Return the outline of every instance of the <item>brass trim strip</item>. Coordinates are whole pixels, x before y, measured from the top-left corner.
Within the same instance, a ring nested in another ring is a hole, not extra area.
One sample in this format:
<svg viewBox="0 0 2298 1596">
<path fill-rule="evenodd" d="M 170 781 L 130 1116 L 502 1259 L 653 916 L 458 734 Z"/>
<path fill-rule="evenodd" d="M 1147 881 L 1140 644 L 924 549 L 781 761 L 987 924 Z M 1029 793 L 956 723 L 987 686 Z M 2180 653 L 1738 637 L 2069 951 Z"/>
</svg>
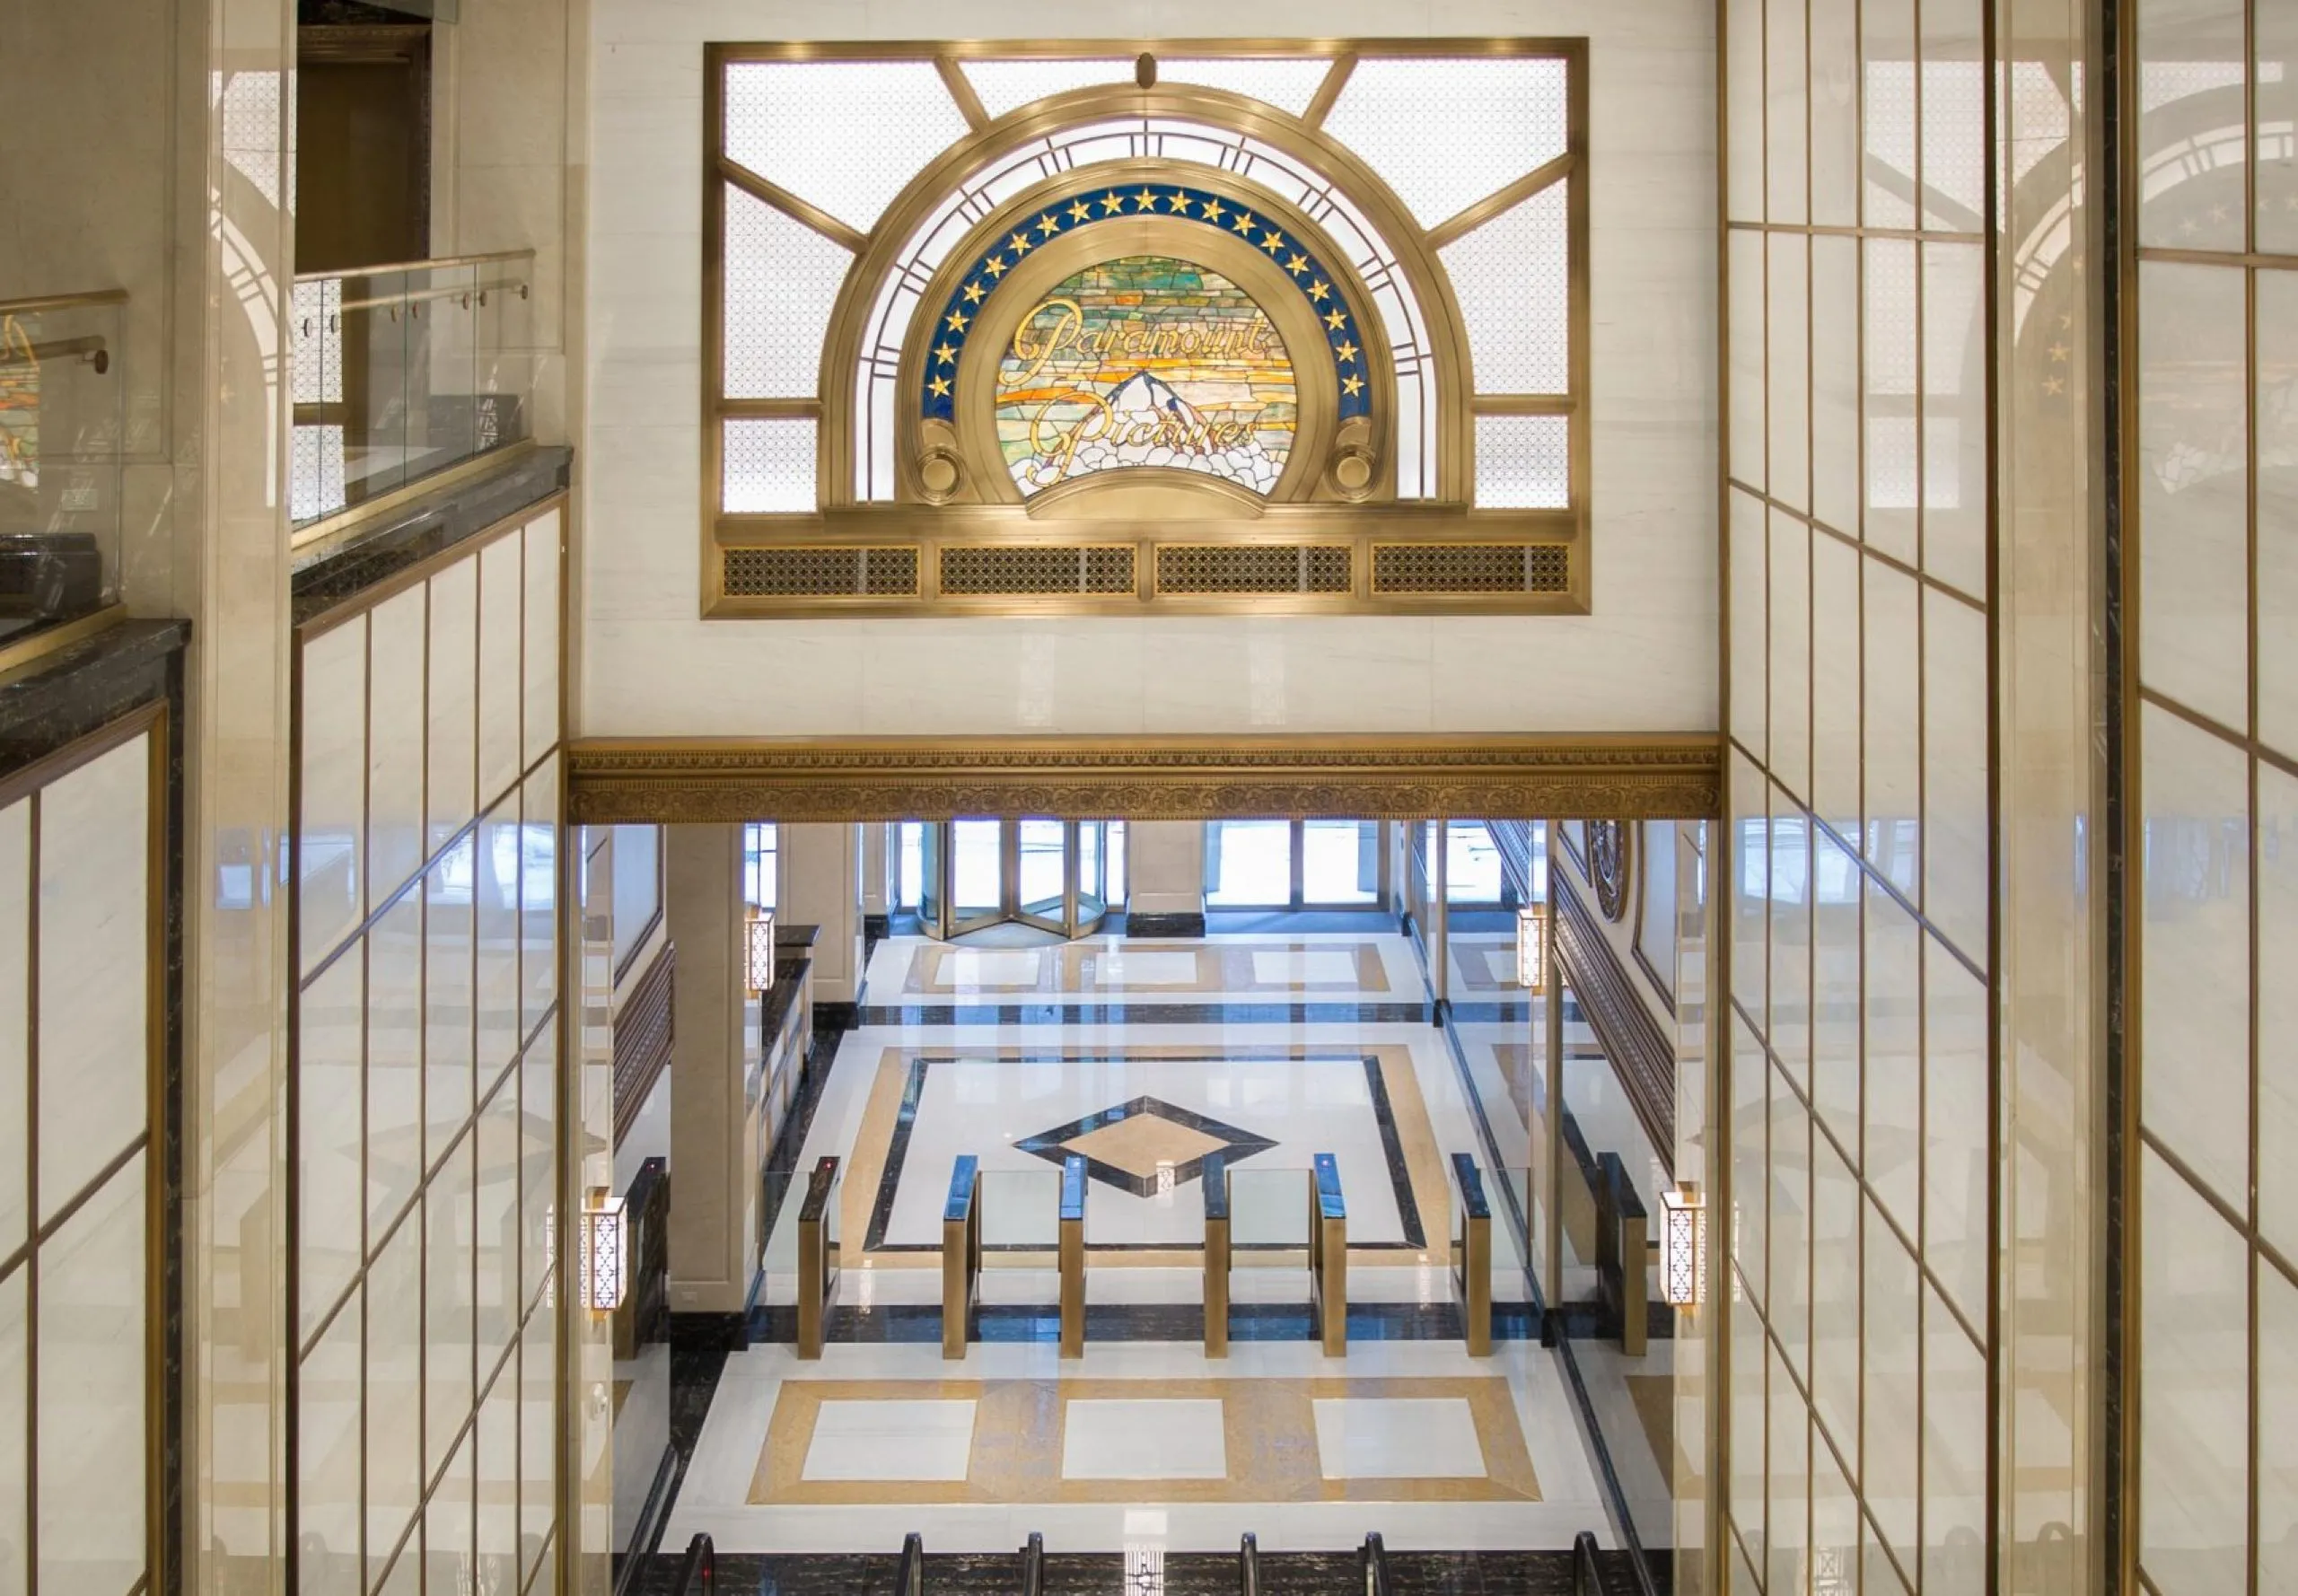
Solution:
<svg viewBox="0 0 2298 1596">
<path fill-rule="evenodd" d="M 1452 242 L 1572 174 L 1576 165 L 1576 153 L 1569 150 L 1426 230 L 1425 240 L 1428 248 L 1440 250 Z"/>
<path fill-rule="evenodd" d="M 323 541 L 347 537 L 421 495 L 459 484 L 530 453 L 540 445 L 531 436 L 498 446 L 449 467 L 413 479 L 383 495 L 312 522 L 290 533 L 290 552 L 300 555 Z"/>
<path fill-rule="evenodd" d="M 0 301 L 0 315 L 27 314 L 72 307 L 127 303 L 130 297 L 124 287 Z"/>
<path fill-rule="evenodd" d="M 294 282 L 302 283 L 363 277 L 519 259 L 532 260 L 537 253 L 532 247 L 358 267 L 296 274 Z M 124 290 L 119 297 L 127 298 Z"/>
<path fill-rule="evenodd" d="M 858 256 L 867 245 L 869 236 L 847 224 L 733 161 L 722 153 L 717 157 L 717 169 L 720 178 L 827 237 Z"/>
<path fill-rule="evenodd" d="M 94 612 L 57 624 L 0 647 L 0 684 L 15 679 L 50 656 L 72 647 L 123 622 L 127 617 L 124 607 L 116 601 Z"/>
<path fill-rule="evenodd" d="M 1607 819 L 1708 818 L 1721 811 L 1722 747 L 1711 733 L 1499 735 L 1435 733 L 1399 738 L 1338 733 L 1292 737 L 1154 736 L 1127 737 L 591 738 L 567 747 L 568 824 L 856 820 L 1033 816 L 1192 820 L 1254 815 L 1391 819 L 1435 814 L 1572 814 Z"/>
<path fill-rule="evenodd" d="M 1337 57 L 1331 69 L 1319 86 L 1302 114 L 1302 120 L 1311 128 L 1320 127 L 1342 92 L 1354 71 L 1357 59 L 1355 51 L 1346 51 Z"/>
</svg>

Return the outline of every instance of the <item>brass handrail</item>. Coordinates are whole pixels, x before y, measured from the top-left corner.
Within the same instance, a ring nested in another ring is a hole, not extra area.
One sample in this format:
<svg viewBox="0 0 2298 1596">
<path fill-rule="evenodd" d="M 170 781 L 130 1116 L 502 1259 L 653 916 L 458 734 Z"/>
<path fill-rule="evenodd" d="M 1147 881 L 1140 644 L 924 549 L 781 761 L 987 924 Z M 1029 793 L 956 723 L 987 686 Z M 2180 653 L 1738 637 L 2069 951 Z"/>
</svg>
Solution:
<svg viewBox="0 0 2298 1596">
<path fill-rule="evenodd" d="M 37 364 L 42 360 L 66 355 L 84 355 L 87 363 L 99 375 L 108 372 L 110 360 L 106 340 L 101 334 L 88 334 L 71 338 L 12 346 L 0 344 L 0 366 Z"/>
<path fill-rule="evenodd" d="M 296 274 L 294 281 L 298 284 L 365 276 L 373 276 L 513 259 L 532 259 L 537 252 L 532 247 L 460 255 L 408 261 L 384 263 Z"/>
<path fill-rule="evenodd" d="M 84 305 L 118 304 L 127 303 L 129 297 L 127 290 L 115 288 L 56 295 L 36 296 L 14 300 L 0 300 L 0 315 L 24 314 Z"/>
<path fill-rule="evenodd" d="M 516 291 L 522 299 L 530 296 L 531 285 L 524 277 L 506 277 L 481 283 L 458 285 L 340 302 L 334 309 L 337 314 L 360 310 L 405 304 L 411 305 L 460 297 L 467 305 L 470 295 L 476 291 L 483 306 L 488 292 L 498 289 Z"/>
</svg>

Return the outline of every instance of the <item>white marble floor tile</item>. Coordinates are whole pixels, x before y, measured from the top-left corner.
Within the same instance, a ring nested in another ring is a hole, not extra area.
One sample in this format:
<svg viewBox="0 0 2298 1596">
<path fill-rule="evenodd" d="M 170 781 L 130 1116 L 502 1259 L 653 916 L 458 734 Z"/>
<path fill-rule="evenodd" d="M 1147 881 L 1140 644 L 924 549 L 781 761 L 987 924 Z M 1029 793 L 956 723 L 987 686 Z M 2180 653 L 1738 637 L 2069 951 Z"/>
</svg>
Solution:
<svg viewBox="0 0 2298 1596">
<path fill-rule="evenodd" d="M 1255 951 L 1252 960 L 1256 980 L 1266 984 L 1340 983 L 1354 986 L 1359 978 L 1355 960 L 1348 951 L 1308 950 L 1300 951 Z"/>
<path fill-rule="evenodd" d="M 1469 1405 L 1463 1398 L 1335 1398 L 1315 1399 L 1314 1408 L 1320 1469 L 1329 1479 L 1481 1478 L 1487 1470 Z"/>
<path fill-rule="evenodd" d="M 963 1480 L 968 1475 L 977 1407 L 972 1399 L 930 1399 L 926 1400 L 829 1400 L 820 1404 L 802 1473 L 803 1479 L 817 1481 L 892 1481 Z"/>
<path fill-rule="evenodd" d="M 1217 1399 L 1074 1399 L 1065 1404 L 1062 1472 L 1065 1478 L 1155 1480 L 1219 1479 L 1227 1477 L 1223 1402 Z"/>
</svg>

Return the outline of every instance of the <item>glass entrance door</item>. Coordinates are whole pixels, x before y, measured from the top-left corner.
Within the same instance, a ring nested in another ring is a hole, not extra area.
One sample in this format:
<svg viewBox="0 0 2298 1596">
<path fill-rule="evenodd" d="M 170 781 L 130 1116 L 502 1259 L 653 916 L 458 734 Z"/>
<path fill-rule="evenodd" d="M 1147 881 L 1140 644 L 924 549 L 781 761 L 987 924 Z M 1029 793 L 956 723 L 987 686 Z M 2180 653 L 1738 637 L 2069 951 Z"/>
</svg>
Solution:
<svg viewBox="0 0 2298 1596">
<path fill-rule="evenodd" d="M 918 904 L 921 930 L 944 941 L 1011 923 L 1066 937 L 1087 936 L 1099 928 L 1110 905 L 1110 823 L 1031 817 L 1016 820 L 960 820 L 921 826 Z"/>
</svg>

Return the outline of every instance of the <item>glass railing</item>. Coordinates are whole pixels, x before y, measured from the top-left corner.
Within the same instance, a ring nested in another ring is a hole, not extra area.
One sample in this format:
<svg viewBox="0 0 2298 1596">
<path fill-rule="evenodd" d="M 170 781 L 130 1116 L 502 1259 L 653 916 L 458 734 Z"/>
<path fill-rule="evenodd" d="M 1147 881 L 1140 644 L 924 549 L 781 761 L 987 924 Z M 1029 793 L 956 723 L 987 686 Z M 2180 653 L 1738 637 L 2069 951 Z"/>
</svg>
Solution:
<svg viewBox="0 0 2298 1596">
<path fill-rule="evenodd" d="M 118 599 L 124 418 L 120 338 L 127 295 L 118 290 L 0 303 L 0 646 L 48 627 L 101 610 Z"/>
<path fill-rule="evenodd" d="M 531 319 L 531 250 L 297 276 L 292 317 L 294 425 L 290 469 L 291 517 L 299 531 L 428 476 L 528 437 L 536 354 Z"/>
</svg>

